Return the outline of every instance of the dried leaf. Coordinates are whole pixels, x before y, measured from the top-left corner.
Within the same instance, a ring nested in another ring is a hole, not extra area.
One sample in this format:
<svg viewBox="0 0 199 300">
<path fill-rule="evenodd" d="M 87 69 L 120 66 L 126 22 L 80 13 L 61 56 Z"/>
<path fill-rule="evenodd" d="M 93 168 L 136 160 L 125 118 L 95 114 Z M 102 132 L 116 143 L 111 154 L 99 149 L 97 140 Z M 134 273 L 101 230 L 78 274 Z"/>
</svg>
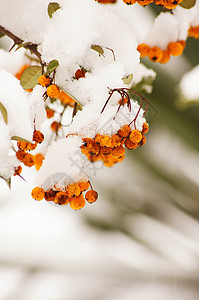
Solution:
<svg viewBox="0 0 199 300">
<path fill-rule="evenodd" d="M 12 136 L 11 139 L 12 140 L 20 141 L 28 143 L 33 143 L 23 138 L 16 136 Z"/>
<path fill-rule="evenodd" d="M 131 82 L 133 78 L 133 74 L 131 74 L 129 75 L 124 78 L 122 78 L 122 79 L 124 83 L 125 84 L 129 85 Z"/>
<path fill-rule="evenodd" d="M 183 0 L 179 5 L 184 8 L 188 9 L 192 8 L 195 4 L 196 0 Z"/>
<path fill-rule="evenodd" d="M 59 8 L 60 10 L 60 5 L 58 3 L 54 2 L 50 2 L 48 6 L 48 14 L 51 19 L 52 17 L 54 12 L 56 12 Z"/>
<path fill-rule="evenodd" d="M 55 60 L 50 61 L 47 67 L 47 71 L 46 74 L 48 75 L 52 73 L 59 65 L 59 62 L 58 61 L 54 59 Z"/>
<path fill-rule="evenodd" d="M 0 110 L 1 112 L 5 123 L 8 124 L 8 118 L 7 111 L 3 104 L 1 102 L 0 105 Z"/>
<path fill-rule="evenodd" d="M 42 74 L 42 68 L 39 66 L 28 66 L 30 67 L 26 68 L 21 77 L 20 82 L 23 88 L 26 89 L 30 89 L 35 87 L 38 83 L 38 79 Z"/>
<path fill-rule="evenodd" d="M 102 47 L 98 45 L 91 45 L 91 47 L 90 48 L 95 51 L 99 53 L 99 56 L 102 56 L 100 55 L 104 56 L 104 51 Z"/>
</svg>

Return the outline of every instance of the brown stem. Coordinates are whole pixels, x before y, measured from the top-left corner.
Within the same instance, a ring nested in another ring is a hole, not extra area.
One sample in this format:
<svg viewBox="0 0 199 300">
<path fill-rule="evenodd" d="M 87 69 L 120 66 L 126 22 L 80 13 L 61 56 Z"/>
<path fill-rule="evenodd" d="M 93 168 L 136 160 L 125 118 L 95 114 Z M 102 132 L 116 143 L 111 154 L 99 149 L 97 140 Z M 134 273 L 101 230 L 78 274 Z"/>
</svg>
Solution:
<svg viewBox="0 0 199 300">
<path fill-rule="evenodd" d="M 18 37 L 14 34 L 0 25 L 0 32 L 6 35 L 14 41 L 14 45 L 11 48 L 12 50 L 15 45 L 20 45 L 24 43 L 24 41 L 20 38 Z M 38 57 L 39 60 L 42 66 L 42 67 L 46 64 L 44 63 L 43 63 L 41 58 L 41 54 L 37 49 L 38 45 L 36 44 L 35 44 L 29 43 L 31 44 L 26 44 L 25 43 L 24 48 L 29 50 Z"/>
</svg>

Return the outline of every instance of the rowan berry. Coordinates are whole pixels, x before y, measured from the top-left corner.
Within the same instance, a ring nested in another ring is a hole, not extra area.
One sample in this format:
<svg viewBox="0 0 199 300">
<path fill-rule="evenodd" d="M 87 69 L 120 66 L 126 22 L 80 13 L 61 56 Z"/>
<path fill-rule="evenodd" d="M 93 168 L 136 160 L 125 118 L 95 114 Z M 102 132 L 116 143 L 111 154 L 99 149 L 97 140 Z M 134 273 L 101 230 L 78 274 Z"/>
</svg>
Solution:
<svg viewBox="0 0 199 300">
<path fill-rule="evenodd" d="M 51 82 L 49 77 L 44 76 L 46 75 L 41 75 L 38 79 L 38 83 L 44 87 L 48 86 L 49 84 L 50 86 L 50 82 Z"/>
<path fill-rule="evenodd" d="M 58 98 L 63 104 L 67 104 L 72 107 L 74 106 L 75 102 L 70 96 L 63 91 L 60 91 Z"/>
<path fill-rule="evenodd" d="M 33 133 L 33 141 L 35 141 L 37 143 L 42 143 L 43 139 L 44 141 L 44 137 L 43 133 L 37 130 L 36 129 Z"/>
<path fill-rule="evenodd" d="M 81 191 L 82 192 L 83 192 L 89 188 L 90 186 L 90 185 L 89 181 L 80 181 L 79 184 Z"/>
<path fill-rule="evenodd" d="M 123 146 L 119 146 L 115 148 L 112 150 L 112 156 L 115 158 L 119 158 L 125 154 L 125 148 Z"/>
<path fill-rule="evenodd" d="M 199 37 L 199 26 L 190 26 L 188 30 L 188 36 L 190 37 L 194 37 L 192 38 L 198 39 Z"/>
<path fill-rule="evenodd" d="M 54 111 L 50 109 L 46 109 L 46 114 L 47 118 L 52 118 L 54 115 Z"/>
<path fill-rule="evenodd" d="M 56 132 L 61 128 L 61 124 L 55 121 L 51 124 L 51 130 L 55 132 Z"/>
<path fill-rule="evenodd" d="M 91 203 L 95 202 L 98 198 L 98 193 L 96 191 L 92 190 L 88 191 L 87 192 L 85 195 L 85 198 L 87 202 Z"/>
<path fill-rule="evenodd" d="M 124 106 L 127 102 L 128 104 L 128 99 L 125 97 L 123 98 L 121 98 L 118 103 L 118 104 Z"/>
<path fill-rule="evenodd" d="M 60 90 L 58 86 L 54 84 L 51 85 L 47 87 L 47 91 L 46 91 L 48 96 L 52 98 L 58 98 L 60 93 Z"/>
<path fill-rule="evenodd" d="M 151 48 L 149 51 L 148 56 L 150 60 L 154 62 L 158 62 L 162 59 L 163 53 L 163 51 L 159 48 L 155 46 L 156 47 Z"/>
<path fill-rule="evenodd" d="M 69 198 L 75 197 L 80 195 L 81 191 L 81 189 L 78 183 L 74 183 L 67 186 L 67 193 Z"/>
<path fill-rule="evenodd" d="M 131 129 L 129 125 L 124 125 L 123 127 L 119 129 L 118 134 L 120 137 L 128 137 L 131 131 Z"/>
<path fill-rule="evenodd" d="M 31 194 L 32 198 L 36 200 L 40 201 L 45 197 L 45 193 L 44 189 L 39 187 L 35 187 L 32 191 Z"/>
<path fill-rule="evenodd" d="M 125 143 L 125 147 L 130 150 L 135 149 L 137 148 L 138 144 L 134 142 L 132 142 L 129 138 L 127 139 L 126 139 Z"/>
<path fill-rule="evenodd" d="M 132 5 L 132 4 L 136 3 L 136 0 L 123 0 L 124 3 L 128 5 Z"/>
<path fill-rule="evenodd" d="M 118 134 L 114 134 L 113 136 L 112 134 L 111 141 L 111 148 L 113 148 L 121 145 L 122 144 L 122 140 L 123 140 Z"/>
<path fill-rule="evenodd" d="M 35 155 L 35 167 L 37 171 L 40 169 L 43 163 L 43 160 L 46 158 L 42 155 L 44 154 L 39 153 Z"/>
<path fill-rule="evenodd" d="M 179 42 L 171 42 L 168 44 L 168 48 L 170 55 L 174 56 L 178 56 L 182 54 L 183 52 L 183 47 L 181 43 Z"/>
<path fill-rule="evenodd" d="M 19 165 L 18 167 L 14 168 L 14 172 L 15 170 L 14 175 L 14 176 L 19 175 L 20 175 L 22 171 L 22 167 Z"/>
<path fill-rule="evenodd" d="M 22 161 L 24 164 L 25 165 L 28 167 L 32 167 L 35 163 L 35 159 L 33 155 L 29 153 L 26 153 Z"/>
<path fill-rule="evenodd" d="M 75 77 L 78 81 L 78 79 L 83 77 L 84 79 L 86 72 L 86 71 L 82 69 L 78 69 L 75 73 Z"/>
<path fill-rule="evenodd" d="M 149 128 L 149 127 L 148 123 L 144 122 L 146 123 L 143 123 L 142 129 L 142 133 L 145 134 L 148 132 Z"/>
<path fill-rule="evenodd" d="M 138 45 L 137 49 L 140 53 L 140 57 L 144 57 L 148 56 L 150 50 L 150 46 L 144 43 L 142 43 Z"/>
<path fill-rule="evenodd" d="M 57 191 L 51 189 L 45 192 L 45 196 L 44 197 L 46 201 L 54 201 L 55 197 L 57 193 Z"/>
<path fill-rule="evenodd" d="M 129 136 L 129 138 L 132 142 L 137 143 L 139 143 L 140 142 L 142 138 L 142 134 L 139 130 L 135 129 L 133 130 L 132 130 Z"/>
<path fill-rule="evenodd" d="M 84 207 L 86 203 L 85 199 L 83 195 L 83 194 L 80 195 L 69 199 L 69 203 L 72 209 L 77 210 L 78 210 Z"/>
<path fill-rule="evenodd" d="M 163 50 L 163 55 L 160 61 L 159 62 L 159 63 L 164 64 L 166 64 L 170 59 L 170 51 L 168 50 Z"/>
<path fill-rule="evenodd" d="M 68 204 L 69 201 L 67 193 L 62 191 L 60 191 L 55 195 L 54 202 L 55 203 L 60 205 L 64 205 Z"/>
<path fill-rule="evenodd" d="M 16 156 L 18 160 L 23 161 L 24 158 L 26 154 L 26 152 L 22 150 L 18 150 L 16 153 Z"/>
</svg>

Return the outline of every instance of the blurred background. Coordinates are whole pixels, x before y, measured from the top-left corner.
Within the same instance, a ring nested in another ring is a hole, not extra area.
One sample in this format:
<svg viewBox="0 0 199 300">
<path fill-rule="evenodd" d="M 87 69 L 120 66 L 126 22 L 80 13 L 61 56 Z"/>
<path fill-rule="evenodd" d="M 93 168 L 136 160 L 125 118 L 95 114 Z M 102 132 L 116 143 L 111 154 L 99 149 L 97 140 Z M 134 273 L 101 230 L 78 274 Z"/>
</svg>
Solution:
<svg viewBox="0 0 199 300">
<path fill-rule="evenodd" d="M 189 37 L 183 56 L 174 58 L 166 65 L 151 64 L 148 60 L 141 60 L 145 65 L 156 70 L 157 75 L 151 95 L 145 95 L 150 103 L 146 118 L 150 126 L 146 145 L 138 149 L 126 152 L 126 159 L 114 167 L 95 169 L 92 183 L 99 194 L 99 199 L 94 205 L 88 205 L 80 211 L 73 211 L 68 207 L 55 207 L 45 202 L 35 202 L 30 195 L 32 180 L 30 172 L 24 173 L 27 183 L 18 178 L 13 178 L 11 192 L 4 182 L 0 180 L 0 300 L 160 300 L 177 299 L 186 300 L 199 300 L 199 137 L 198 133 L 199 123 L 199 107 L 197 101 L 185 106 L 180 105 L 178 99 L 178 85 L 184 73 L 192 69 L 199 61 L 199 41 Z M 149 8 L 145 8 L 149 21 L 159 10 L 153 5 Z M 0 47 L 7 48 L 7 40 L 2 37 Z M 143 15 L 143 8 L 139 7 L 139 11 Z"/>
</svg>

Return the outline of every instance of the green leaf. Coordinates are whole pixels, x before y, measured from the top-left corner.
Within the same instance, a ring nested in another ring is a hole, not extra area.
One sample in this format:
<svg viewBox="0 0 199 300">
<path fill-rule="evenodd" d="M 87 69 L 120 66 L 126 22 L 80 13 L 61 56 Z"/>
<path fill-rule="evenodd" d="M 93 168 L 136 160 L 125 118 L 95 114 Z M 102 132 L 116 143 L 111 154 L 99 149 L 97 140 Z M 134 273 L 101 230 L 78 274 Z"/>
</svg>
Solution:
<svg viewBox="0 0 199 300">
<path fill-rule="evenodd" d="M 7 111 L 3 104 L 0 102 L 0 110 L 1 112 L 5 123 L 8 124 L 8 118 Z"/>
<path fill-rule="evenodd" d="M 31 142 L 30 141 L 20 137 L 16 136 L 12 136 L 11 139 L 12 140 L 20 141 L 28 143 L 33 143 Z"/>
<path fill-rule="evenodd" d="M 100 55 L 104 56 L 104 51 L 102 47 L 98 45 L 91 45 L 91 47 L 90 48 L 95 51 L 99 53 L 99 56 L 102 56 Z"/>
<path fill-rule="evenodd" d="M 46 74 L 48 75 L 52 73 L 59 65 L 59 62 L 58 61 L 54 59 L 55 60 L 50 61 L 47 67 L 47 71 Z"/>
<path fill-rule="evenodd" d="M 48 14 L 51 19 L 52 17 L 54 12 L 56 12 L 59 8 L 60 10 L 60 5 L 58 3 L 54 2 L 50 2 L 48 6 Z"/>
<path fill-rule="evenodd" d="M 179 5 L 184 8 L 188 9 L 192 8 L 195 4 L 196 0 L 183 0 Z"/>
<path fill-rule="evenodd" d="M 30 67 L 26 68 L 21 77 L 20 82 L 23 88 L 26 89 L 30 89 L 35 87 L 38 83 L 38 79 L 42 74 L 42 68 L 39 66 L 28 66 Z"/>
<path fill-rule="evenodd" d="M 10 190 L 11 186 L 11 178 L 4 178 L 4 177 L 0 175 L 0 179 L 1 177 L 7 184 Z"/>
<path fill-rule="evenodd" d="M 79 108 L 77 109 L 82 110 L 82 104 L 73 96 L 68 92 L 67 93 L 64 89 L 60 89 L 62 90 L 71 98 L 78 104 Z"/>
<path fill-rule="evenodd" d="M 125 84 L 129 85 L 131 82 L 133 78 L 133 74 L 131 74 L 129 75 L 124 78 L 122 78 L 122 79 L 124 83 Z"/>
<path fill-rule="evenodd" d="M 0 32 L 0 38 L 1 38 L 6 35 Z"/>
</svg>

